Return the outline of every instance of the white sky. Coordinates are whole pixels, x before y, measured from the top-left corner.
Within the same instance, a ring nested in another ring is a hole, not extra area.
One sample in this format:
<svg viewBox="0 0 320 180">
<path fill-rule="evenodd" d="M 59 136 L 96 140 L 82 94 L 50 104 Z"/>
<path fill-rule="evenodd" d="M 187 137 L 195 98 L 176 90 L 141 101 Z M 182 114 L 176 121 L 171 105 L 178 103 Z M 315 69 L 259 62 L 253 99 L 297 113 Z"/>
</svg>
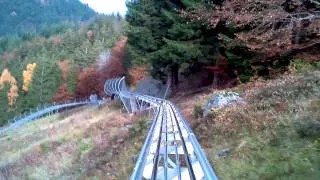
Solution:
<svg viewBox="0 0 320 180">
<path fill-rule="evenodd" d="M 114 12 L 115 13 L 119 12 L 120 14 L 125 15 L 127 9 L 126 8 L 125 1 L 127 0 L 80 0 L 82 3 L 87 4 L 93 9 L 99 13 L 110 14 Z"/>
</svg>

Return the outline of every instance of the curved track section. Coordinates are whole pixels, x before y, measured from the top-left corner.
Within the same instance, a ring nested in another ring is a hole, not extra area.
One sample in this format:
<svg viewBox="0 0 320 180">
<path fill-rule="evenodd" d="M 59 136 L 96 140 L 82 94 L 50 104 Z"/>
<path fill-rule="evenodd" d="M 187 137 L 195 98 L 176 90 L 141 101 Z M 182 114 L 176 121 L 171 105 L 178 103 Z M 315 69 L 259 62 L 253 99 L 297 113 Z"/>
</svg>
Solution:
<svg viewBox="0 0 320 180">
<path fill-rule="evenodd" d="M 91 104 L 97 104 L 100 102 L 95 102 L 87 100 L 83 101 L 79 101 L 69 102 L 61 104 L 54 104 L 50 106 L 46 107 L 40 111 L 32 112 L 29 114 L 18 118 L 13 120 L 13 122 L 8 126 L 1 129 L 0 130 L 0 135 L 2 135 L 6 133 L 7 131 L 15 129 L 29 122 L 49 114 L 57 112 L 62 109 L 68 108 L 72 108 L 84 105 Z"/>
<path fill-rule="evenodd" d="M 131 180 L 144 179 L 175 179 L 179 180 L 196 179 L 204 179 L 213 180 L 218 179 L 215 173 L 209 163 L 203 151 L 194 134 L 179 110 L 174 104 L 169 101 L 151 96 L 133 93 L 129 92 L 125 83 L 124 78 L 119 78 L 117 79 L 107 80 L 104 89 L 106 94 L 120 98 L 129 114 L 140 111 L 151 110 L 156 113 L 155 114 L 154 120 L 149 131 L 133 172 L 131 176 Z"/>
</svg>

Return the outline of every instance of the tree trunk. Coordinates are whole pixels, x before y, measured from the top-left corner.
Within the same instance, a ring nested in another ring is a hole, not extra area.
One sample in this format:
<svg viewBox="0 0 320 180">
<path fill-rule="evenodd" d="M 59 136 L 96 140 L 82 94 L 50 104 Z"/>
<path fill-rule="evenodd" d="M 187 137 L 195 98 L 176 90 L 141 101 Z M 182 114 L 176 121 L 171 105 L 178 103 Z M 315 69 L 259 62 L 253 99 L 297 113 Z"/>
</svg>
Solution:
<svg viewBox="0 0 320 180">
<path fill-rule="evenodd" d="M 171 74 L 170 72 L 171 76 L 171 81 L 173 86 L 177 88 L 178 88 L 179 82 L 179 66 L 177 65 L 173 65 L 171 69 Z"/>
</svg>

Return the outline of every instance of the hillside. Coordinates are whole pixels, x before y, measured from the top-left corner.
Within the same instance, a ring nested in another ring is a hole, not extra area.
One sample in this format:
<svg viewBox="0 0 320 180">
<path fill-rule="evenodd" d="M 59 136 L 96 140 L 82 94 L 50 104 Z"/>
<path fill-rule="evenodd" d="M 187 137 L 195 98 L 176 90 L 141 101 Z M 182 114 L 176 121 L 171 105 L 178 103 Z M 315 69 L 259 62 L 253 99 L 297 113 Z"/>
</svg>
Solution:
<svg viewBox="0 0 320 180">
<path fill-rule="evenodd" d="M 320 124 L 320 80 L 320 71 L 308 71 L 301 74 L 293 75 L 284 75 L 276 79 L 267 81 L 262 79 L 254 82 L 247 83 L 231 89 L 224 89 L 228 91 L 238 92 L 244 99 L 244 103 L 212 111 L 208 116 L 203 117 L 203 108 L 210 98 L 221 91 L 210 91 L 203 93 L 181 98 L 176 100 L 180 105 L 184 112 L 200 142 L 205 149 L 212 165 L 221 179 L 304 179 L 306 176 L 309 179 L 317 179 L 320 175 L 320 154 L 319 150 Z"/>
<path fill-rule="evenodd" d="M 52 179 L 128 179 L 134 165 L 134 157 L 136 157 L 142 145 L 146 131 L 146 120 L 142 117 L 131 118 L 123 114 L 119 113 L 119 105 L 115 104 L 108 104 L 107 106 L 93 107 L 87 106 L 40 119 L 16 130 L 11 132 L 5 136 L 0 137 L 0 148 L 1 152 L 0 161 L 0 179 L 31 179 L 35 180 Z"/>
<path fill-rule="evenodd" d="M 5 47 L 3 52 L 0 55 L 0 70 L 1 74 L 0 81 L 0 126 L 4 124 L 16 115 L 27 112 L 31 109 L 35 109 L 38 105 L 43 105 L 47 103 L 59 102 L 74 99 L 86 99 L 92 94 L 102 95 L 104 81 L 108 77 L 123 73 L 123 69 L 117 62 L 123 58 L 122 50 L 126 43 L 125 38 L 121 38 L 124 34 L 126 25 L 125 21 L 115 16 L 100 16 L 90 22 L 81 26 L 68 28 L 57 34 L 52 34 L 48 37 L 37 35 L 29 40 L 24 40 L 10 47 Z M 109 66 L 117 66 L 114 69 L 109 71 Z M 116 44 L 117 40 L 121 43 Z M 5 42 L 11 42 L 10 40 Z"/>
<path fill-rule="evenodd" d="M 222 179 L 272 179 L 278 177 L 297 179 L 308 177 L 313 180 L 319 177 L 320 158 L 319 149 L 319 119 L 320 77 L 319 70 L 307 73 L 286 75 L 273 80 L 252 82 L 228 90 L 239 92 L 244 98 L 245 104 L 221 109 L 213 112 L 209 117 L 202 117 L 198 107 L 203 107 L 210 97 L 220 91 L 211 91 L 190 95 L 181 99 L 174 99 L 184 113 L 205 150 L 207 156 L 218 175 Z M 0 158 L 0 178 L 9 179 L 78 179 L 128 179 L 132 171 L 148 129 L 148 118 L 142 114 L 131 116 L 125 113 L 120 113 L 120 101 L 98 107 L 92 107 L 88 106 L 68 111 L 35 121 L 15 130 L 0 138 L 0 151 L 4 154 Z"/>
<path fill-rule="evenodd" d="M 64 22 L 71 22 L 78 23 L 82 21 L 88 20 L 97 15 L 92 9 L 76 0 L 27 0 L 29 1 L 21 0 L 2 0 L 0 3 L 0 36 L 17 34 L 21 35 L 26 34 L 40 33 L 44 34 L 49 33 L 45 31 L 55 31 L 51 29 L 58 30 L 57 24 Z"/>
</svg>

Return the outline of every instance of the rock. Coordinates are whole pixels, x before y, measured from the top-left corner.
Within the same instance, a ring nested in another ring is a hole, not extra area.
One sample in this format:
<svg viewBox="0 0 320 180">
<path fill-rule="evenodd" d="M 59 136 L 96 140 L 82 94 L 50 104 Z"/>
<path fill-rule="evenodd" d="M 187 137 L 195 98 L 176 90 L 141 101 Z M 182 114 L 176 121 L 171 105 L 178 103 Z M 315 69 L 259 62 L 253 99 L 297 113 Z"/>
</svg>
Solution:
<svg viewBox="0 0 320 180">
<path fill-rule="evenodd" d="M 148 95 L 156 97 L 163 97 L 165 93 L 166 89 L 166 86 L 160 81 L 153 79 L 149 79 L 145 80 L 141 80 L 138 84 L 136 88 L 135 92 L 141 94 Z M 168 94 L 167 95 L 168 97 Z"/>
<path fill-rule="evenodd" d="M 224 149 L 220 151 L 216 152 L 216 156 L 220 158 L 225 158 L 231 155 L 231 150 L 229 148 L 225 148 L 227 149 Z"/>
<path fill-rule="evenodd" d="M 239 104 L 243 102 L 243 100 L 238 93 L 233 92 L 229 92 L 221 91 L 223 92 L 216 93 L 213 97 L 208 103 L 205 107 L 204 110 L 204 116 L 208 115 L 213 109 L 218 109 L 222 108 L 236 104 Z"/>
</svg>

